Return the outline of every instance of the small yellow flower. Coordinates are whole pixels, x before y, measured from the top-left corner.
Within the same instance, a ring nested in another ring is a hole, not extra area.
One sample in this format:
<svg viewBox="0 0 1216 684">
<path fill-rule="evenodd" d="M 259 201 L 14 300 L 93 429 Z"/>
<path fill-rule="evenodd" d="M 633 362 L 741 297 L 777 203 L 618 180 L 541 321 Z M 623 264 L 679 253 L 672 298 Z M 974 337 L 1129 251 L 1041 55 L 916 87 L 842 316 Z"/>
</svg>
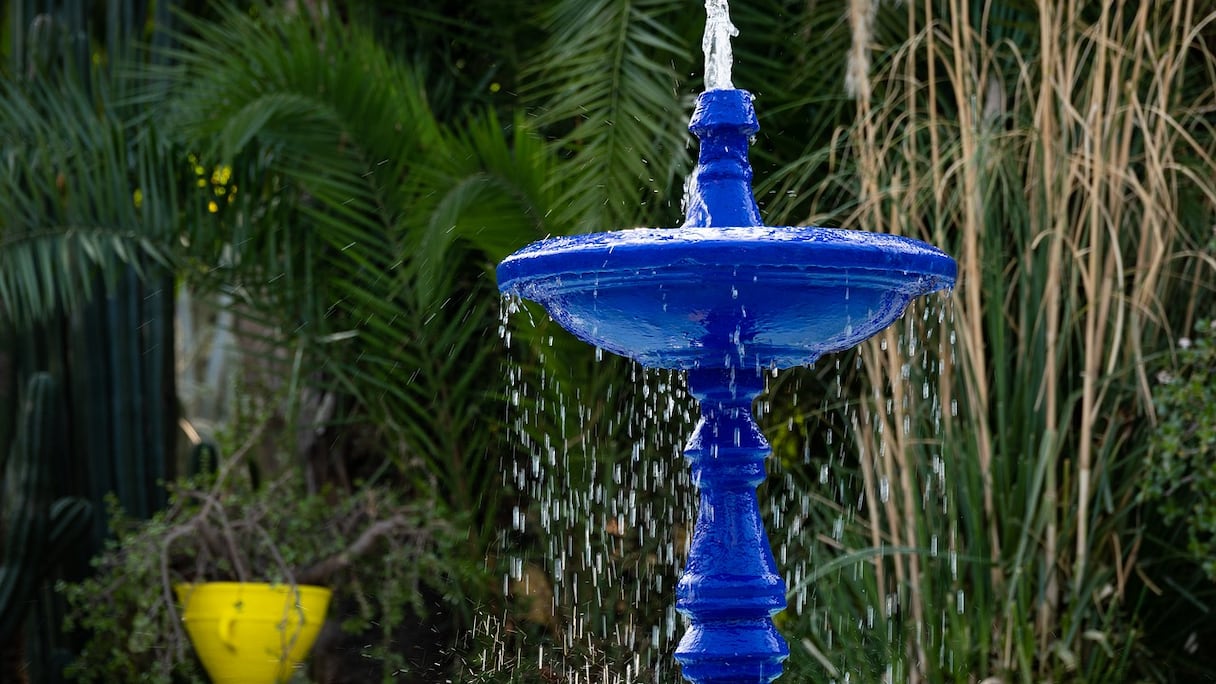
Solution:
<svg viewBox="0 0 1216 684">
<path fill-rule="evenodd" d="M 141 190 L 137 188 L 133 193 L 133 202 L 136 209 L 141 208 L 143 199 L 143 195 Z"/>
<path fill-rule="evenodd" d="M 210 213 L 218 213 L 218 204 L 213 200 L 208 202 L 208 209 Z"/>
<path fill-rule="evenodd" d="M 225 165 L 219 165 L 213 171 L 211 177 L 211 182 L 216 185 L 225 185 L 229 182 L 231 175 L 231 168 Z"/>
</svg>

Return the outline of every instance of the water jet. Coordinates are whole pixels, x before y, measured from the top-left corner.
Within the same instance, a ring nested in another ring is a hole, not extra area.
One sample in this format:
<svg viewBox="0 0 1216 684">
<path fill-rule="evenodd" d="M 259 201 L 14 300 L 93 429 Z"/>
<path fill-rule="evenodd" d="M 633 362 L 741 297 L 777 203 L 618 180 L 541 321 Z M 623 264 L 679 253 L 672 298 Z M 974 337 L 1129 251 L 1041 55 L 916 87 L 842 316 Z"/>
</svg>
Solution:
<svg viewBox="0 0 1216 684">
<path fill-rule="evenodd" d="M 710 0 L 706 41 L 708 89 L 700 95 L 688 128 L 700 141 L 699 159 L 688 181 L 684 225 L 670 229 L 636 229 L 552 238 L 528 245 L 505 259 L 496 269 L 500 291 L 541 304 L 554 320 L 583 341 L 650 367 L 687 370 L 690 390 L 700 403 L 701 418 L 684 451 L 700 496 L 691 549 L 677 587 L 677 607 L 688 623 L 675 654 L 685 679 L 695 684 L 749 684 L 772 681 L 781 675 L 789 650 L 771 618 L 786 606 L 786 586 L 777 569 L 760 514 L 756 488 L 763 480 L 769 447 L 752 414 L 752 401 L 764 389 L 764 373 L 812 363 L 822 355 L 854 347 L 896 321 L 913 298 L 953 286 L 957 263 L 942 251 L 914 239 L 855 230 L 800 226 L 765 227 L 752 192 L 748 144 L 759 128 L 751 94 L 730 86 L 729 49 L 730 22 L 713 9 L 726 9 L 724 0 Z"/>
</svg>

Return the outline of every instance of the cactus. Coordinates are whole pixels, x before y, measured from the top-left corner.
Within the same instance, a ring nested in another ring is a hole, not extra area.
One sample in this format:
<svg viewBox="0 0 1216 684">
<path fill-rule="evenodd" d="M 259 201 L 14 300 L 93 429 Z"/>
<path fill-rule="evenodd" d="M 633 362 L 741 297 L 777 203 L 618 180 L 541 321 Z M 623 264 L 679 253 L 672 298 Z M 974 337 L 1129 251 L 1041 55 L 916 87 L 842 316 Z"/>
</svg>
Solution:
<svg viewBox="0 0 1216 684">
<path fill-rule="evenodd" d="M 89 526 L 92 506 L 86 501 L 75 497 L 53 498 L 55 475 L 52 470 L 56 424 L 55 415 L 55 385 L 49 373 L 37 373 L 29 381 L 22 401 L 16 435 L 4 467 L 2 514 L 3 554 L 0 558 L 0 644 L 16 643 L 26 614 L 37 597 L 39 585 L 47 578 L 54 562 Z"/>
</svg>

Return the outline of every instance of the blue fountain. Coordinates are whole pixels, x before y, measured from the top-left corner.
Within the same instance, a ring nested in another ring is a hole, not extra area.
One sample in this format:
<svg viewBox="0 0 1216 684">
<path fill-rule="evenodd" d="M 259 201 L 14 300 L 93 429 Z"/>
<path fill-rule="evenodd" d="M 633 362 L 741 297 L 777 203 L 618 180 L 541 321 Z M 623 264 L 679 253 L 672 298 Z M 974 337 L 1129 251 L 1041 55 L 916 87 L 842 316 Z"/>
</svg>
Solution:
<svg viewBox="0 0 1216 684">
<path fill-rule="evenodd" d="M 684 451 L 701 496 L 688 562 L 677 585 L 677 609 L 687 617 L 687 629 L 675 652 L 685 679 L 696 684 L 749 684 L 770 682 L 781 675 L 789 650 L 771 618 L 786 606 L 786 586 L 776 566 L 760 514 L 755 488 L 763 481 L 769 446 L 752 416 L 752 402 L 764 387 L 763 372 L 811 363 L 823 354 L 853 347 L 898 319 L 912 298 L 953 286 L 956 261 L 932 246 L 907 238 L 844 229 L 763 226 L 753 194 L 747 144 L 759 129 L 750 93 L 732 88 L 702 92 L 688 128 L 700 139 L 699 161 L 689 181 L 685 225 L 675 229 L 640 229 L 554 238 L 531 244 L 505 259 L 496 270 L 501 291 L 540 303 L 556 321 L 583 341 L 652 367 L 688 370 L 688 387 L 700 403 L 702 417 Z"/>
</svg>

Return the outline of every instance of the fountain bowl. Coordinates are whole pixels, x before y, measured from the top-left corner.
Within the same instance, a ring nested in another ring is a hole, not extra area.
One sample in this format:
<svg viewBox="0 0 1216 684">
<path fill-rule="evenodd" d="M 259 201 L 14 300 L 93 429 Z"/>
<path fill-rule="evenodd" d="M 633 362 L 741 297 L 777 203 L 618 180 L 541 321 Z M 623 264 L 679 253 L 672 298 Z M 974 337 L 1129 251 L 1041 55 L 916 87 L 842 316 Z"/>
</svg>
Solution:
<svg viewBox="0 0 1216 684">
<path fill-rule="evenodd" d="M 540 303 L 555 321 L 587 343 L 655 368 L 784 368 L 809 364 L 824 354 L 853 347 L 894 322 L 913 298 L 953 286 L 957 263 L 939 249 L 910 238 L 847 229 L 750 226 L 627 230 L 553 238 L 533 243 L 505 259 L 496 269 L 500 291 Z"/>
</svg>

